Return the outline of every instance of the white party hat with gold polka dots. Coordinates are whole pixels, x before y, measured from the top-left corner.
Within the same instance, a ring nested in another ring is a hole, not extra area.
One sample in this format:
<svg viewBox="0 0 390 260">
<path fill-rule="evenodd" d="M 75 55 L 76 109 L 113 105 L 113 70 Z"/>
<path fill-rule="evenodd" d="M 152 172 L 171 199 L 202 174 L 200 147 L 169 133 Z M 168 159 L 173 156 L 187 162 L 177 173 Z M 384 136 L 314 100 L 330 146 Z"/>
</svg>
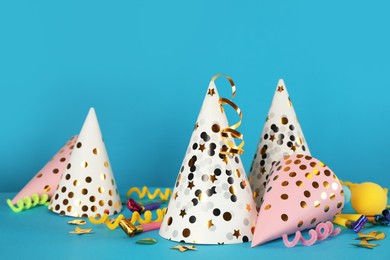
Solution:
<svg viewBox="0 0 390 260">
<path fill-rule="evenodd" d="M 298 154 L 310 155 L 310 152 L 297 117 L 286 87 L 283 80 L 281 78 L 278 83 L 268 115 L 257 148 L 251 167 L 249 177 L 250 184 L 257 206 L 260 207 L 262 203 L 266 185 L 273 162 L 278 161 L 286 155 Z"/>
<path fill-rule="evenodd" d="M 221 104 L 230 104 L 240 114 L 239 108 L 234 105 L 230 100 L 220 98 L 214 80 L 221 75 L 216 75 L 211 80 L 207 92 L 180 169 L 170 201 L 159 232 L 161 236 L 169 240 L 200 244 L 229 244 L 247 242 L 252 240 L 252 233 L 255 224 L 257 213 L 251 190 L 240 157 L 242 146 L 236 146 L 233 139 L 228 137 L 230 133 L 234 133 L 229 137 L 240 137 L 239 133 L 228 125 L 227 117 Z M 235 87 L 233 81 L 227 77 L 235 93 Z"/>
<path fill-rule="evenodd" d="M 82 128 L 66 168 L 64 171 L 56 191 L 49 205 L 49 209 L 57 214 L 79 217 L 101 216 L 105 213 L 111 215 L 119 213 L 122 209 L 121 203 L 106 149 L 95 112 L 94 108 L 91 108 Z"/>
</svg>

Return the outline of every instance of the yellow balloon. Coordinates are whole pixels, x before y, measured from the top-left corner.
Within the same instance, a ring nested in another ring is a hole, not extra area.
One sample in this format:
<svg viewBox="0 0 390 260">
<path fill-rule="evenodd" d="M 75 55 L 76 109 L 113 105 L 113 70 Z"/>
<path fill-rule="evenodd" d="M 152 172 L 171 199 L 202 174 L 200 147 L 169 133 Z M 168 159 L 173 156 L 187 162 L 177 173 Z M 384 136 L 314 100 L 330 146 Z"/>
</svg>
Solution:
<svg viewBox="0 0 390 260">
<path fill-rule="evenodd" d="M 370 215 L 381 214 L 386 207 L 387 203 L 387 189 L 383 189 L 380 185 L 370 182 L 365 182 L 351 187 L 351 204 L 353 209 L 359 214 Z"/>
</svg>

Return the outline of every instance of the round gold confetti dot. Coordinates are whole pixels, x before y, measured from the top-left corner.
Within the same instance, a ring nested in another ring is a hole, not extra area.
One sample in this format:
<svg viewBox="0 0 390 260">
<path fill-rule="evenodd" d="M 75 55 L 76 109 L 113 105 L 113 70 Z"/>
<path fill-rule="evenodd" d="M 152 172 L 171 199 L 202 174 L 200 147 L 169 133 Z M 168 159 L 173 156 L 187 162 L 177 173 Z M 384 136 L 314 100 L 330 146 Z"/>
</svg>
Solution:
<svg viewBox="0 0 390 260">
<path fill-rule="evenodd" d="M 59 214 L 61 215 L 65 215 L 65 211 L 62 210 L 62 212 L 61 210 Z"/>
<path fill-rule="evenodd" d="M 106 176 L 103 172 L 100 176 L 101 180 L 104 180 L 102 181 L 106 180 Z"/>
<path fill-rule="evenodd" d="M 65 156 L 64 158 L 63 156 L 60 160 L 60 162 L 65 162 L 66 160 Z"/>
<path fill-rule="evenodd" d="M 104 188 L 102 186 L 98 188 L 98 192 L 101 193 L 105 192 L 104 191 Z"/>
<path fill-rule="evenodd" d="M 102 200 L 100 200 L 99 203 L 100 206 L 104 206 L 104 201 Z"/>
<path fill-rule="evenodd" d="M 84 205 L 82 207 L 82 211 L 86 212 L 87 210 L 88 212 L 88 206 Z"/>
<path fill-rule="evenodd" d="M 37 178 L 41 178 L 43 174 L 41 173 L 40 173 L 35 177 Z"/>
<path fill-rule="evenodd" d="M 288 199 L 288 195 L 286 194 L 282 194 L 281 197 L 281 199 L 286 200 Z"/>
<path fill-rule="evenodd" d="M 89 176 L 85 178 L 85 181 L 88 183 L 90 183 L 92 180 L 93 179 Z"/>
<path fill-rule="evenodd" d="M 320 175 L 320 171 L 318 169 L 314 169 L 313 172 L 313 174 L 317 176 Z"/>
<path fill-rule="evenodd" d="M 94 155 L 98 155 L 99 153 L 98 149 L 96 148 L 95 147 L 92 151 Z"/>
<path fill-rule="evenodd" d="M 229 212 L 225 212 L 223 215 L 223 219 L 226 221 L 230 221 L 232 217 L 231 213 Z"/>
<path fill-rule="evenodd" d="M 89 194 L 88 193 L 88 190 L 85 188 L 82 189 L 82 194 L 85 195 Z"/>
<path fill-rule="evenodd" d="M 81 215 L 81 217 L 86 218 L 88 217 L 88 215 L 84 213 L 84 214 Z"/>
<path fill-rule="evenodd" d="M 189 237 L 191 233 L 190 230 L 191 229 L 186 228 L 182 231 L 183 238 L 184 237 Z"/>
<path fill-rule="evenodd" d="M 76 188 L 79 184 L 79 181 L 78 180 L 74 180 L 73 183 L 73 184 Z"/>
<path fill-rule="evenodd" d="M 86 161 L 82 161 L 81 164 L 82 169 L 83 168 L 87 168 L 88 166 L 88 162 Z"/>
<path fill-rule="evenodd" d="M 236 171 L 236 177 L 239 178 L 240 178 L 241 174 L 239 170 L 237 168 Z"/>
<path fill-rule="evenodd" d="M 54 170 L 53 168 L 53 173 L 56 174 L 59 172 L 59 169 L 55 168 Z"/>
<path fill-rule="evenodd" d="M 308 198 L 311 196 L 311 193 L 307 190 L 304 191 L 304 196 Z"/>
<path fill-rule="evenodd" d="M 288 166 L 284 168 L 285 173 L 286 172 L 290 170 L 290 166 L 289 168 Z"/>
<path fill-rule="evenodd" d="M 82 143 L 80 142 L 79 141 L 76 145 L 77 148 L 81 148 L 82 147 Z"/>
<path fill-rule="evenodd" d="M 167 221 L 167 225 L 170 226 L 172 224 L 173 220 L 172 216 L 171 218 L 170 216 Z"/>
<path fill-rule="evenodd" d="M 287 165 L 291 164 L 292 160 L 290 159 L 286 161 L 285 164 Z"/>
<path fill-rule="evenodd" d="M 310 162 L 310 166 L 314 168 L 317 164 L 316 162 Z"/>
<path fill-rule="evenodd" d="M 110 197 L 111 196 L 113 195 L 113 191 L 110 189 L 108 193 L 109 193 Z"/>
<path fill-rule="evenodd" d="M 338 202 L 337 207 L 338 208 L 340 208 L 342 206 L 342 202 Z"/>
<path fill-rule="evenodd" d="M 71 176 L 70 174 L 66 174 L 65 177 L 66 180 L 68 180 L 72 177 Z"/>
<path fill-rule="evenodd" d="M 305 201 L 301 201 L 300 204 L 300 205 L 302 208 L 306 208 L 307 204 Z"/>
<path fill-rule="evenodd" d="M 95 202 L 96 199 L 95 196 L 90 196 L 89 200 L 91 201 L 89 202 Z"/>
<path fill-rule="evenodd" d="M 286 222 L 287 220 L 288 222 L 288 215 L 286 214 L 282 214 L 281 217 L 282 220 Z"/>
<path fill-rule="evenodd" d="M 298 159 L 294 161 L 294 164 L 300 164 L 301 162 L 302 161 Z"/>
<path fill-rule="evenodd" d="M 74 194 L 73 192 L 69 192 L 68 195 L 69 198 L 73 198 Z"/>
<path fill-rule="evenodd" d="M 312 184 L 313 188 L 317 189 L 319 186 L 318 182 L 313 182 Z"/>
<path fill-rule="evenodd" d="M 331 193 L 329 197 L 331 199 L 329 200 L 334 200 L 335 198 L 335 194 L 333 193 Z"/>
<path fill-rule="evenodd" d="M 68 163 L 67 168 L 68 169 L 72 168 L 71 167 L 71 163 Z"/>
<path fill-rule="evenodd" d="M 342 189 L 340 192 L 341 197 L 342 196 L 344 196 L 344 191 Z"/>
<path fill-rule="evenodd" d="M 108 161 L 106 161 L 105 160 L 104 165 L 107 169 L 109 166 L 109 165 Z"/>
<path fill-rule="evenodd" d="M 311 173 L 310 174 L 309 172 L 305 174 L 305 176 L 307 179 L 311 179 L 313 177 Z"/>
<path fill-rule="evenodd" d="M 280 123 L 284 125 L 288 124 L 288 118 L 286 117 L 281 117 L 280 122 L 282 122 Z"/>
<path fill-rule="evenodd" d="M 271 208 L 271 204 L 267 204 L 264 208 L 264 210 L 269 210 Z"/>
<path fill-rule="evenodd" d="M 113 204 L 112 200 L 109 200 L 108 203 L 109 206 L 112 206 Z"/>
<path fill-rule="evenodd" d="M 59 194 L 56 194 L 55 196 L 55 200 L 58 200 L 59 196 Z"/>
<path fill-rule="evenodd" d="M 330 172 L 327 168 L 324 172 L 324 173 L 326 176 L 330 176 L 331 173 Z"/>
<path fill-rule="evenodd" d="M 303 182 L 299 180 L 296 182 L 296 184 L 298 187 L 302 187 L 303 186 Z"/>
<path fill-rule="evenodd" d="M 62 187 L 61 190 L 61 192 L 65 193 L 67 189 L 65 188 L 67 187 Z"/>
<path fill-rule="evenodd" d="M 212 127 L 212 131 L 216 133 L 218 133 L 220 130 L 220 126 L 217 124 L 213 124 Z"/>
<path fill-rule="evenodd" d="M 278 179 L 279 176 L 277 175 L 275 175 L 273 179 L 274 181 Z"/>
<path fill-rule="evenodd" d="M 303 225 L 303 221 L 301 221 L 303 220 L 299 221 L 297 227 L 299 228 Z"/>
<path fill-rule="evenodd" d="M 295 177 L 296 176 L 296 172 L 292 172 L 288 175 L 291 177 Z"/>
<path fill-rule="evenodd" d="M 330 186 L 328 182 L 326 181 L 324 181 L 323 184 L 324 188 L 328 189 Z"/>
<path fill-rule="evenodd" d="M 57 204 L 55 207 L 55 209 L 57 212 L 60 208 L 61 207 Z"/>
<path fill-rule="evenodd" d="M 312 158 L 311 156 L 307 155 L 306 154 L 305 159 L 310 161 Z"/>
<path fill-rule="evenodd" d="M 329 206 L 327 204 L 324 208 L 324 212 L 328 212 L 329 210 Z"/>
<path fill-rule="evenodd" d="M 96 212 L 97 208 L 96 206 L 92 206 L 91 209 L 92 212 Z"/>
<path fill-rule="evenodd" d="M 51 188 L 49 185 L 45 185 L 47 186 L 44 186 L 44 192 L 49 192 Z"/>
<path fill-rule="evenodd" d="M 313 224 L 316 222 L 316 218 L 313 218 L 310 223 Z"/>
<path fill-rule="evenodd" d="M 317 208 L 320 206 L 320 202 L 319 201 L 315 201 L 314 203 L 314 207 Z"/>
<path fill-rule="evenodd" d="M 299 154 L 295 157 L 299 158 L 303 158 L 305 156 L 301 154 Z"/>
<path fill-rule="evenodd" d="M 72 212 L 72 206 L 68 206 L 67 209 L 67 210 L 69 213 Z"/>
<path fill-rule="evenodd" d="M 305 165 L 301 165 L 298 167 L 302 170 L 306 170 L 307 168 L 307 166 Z"/>
<path fill-rule="evenodd" d="M 284 181 L 280 184 L 283 186 L 288 186 L 289 182 L 288 181 Z"/>
</svg>

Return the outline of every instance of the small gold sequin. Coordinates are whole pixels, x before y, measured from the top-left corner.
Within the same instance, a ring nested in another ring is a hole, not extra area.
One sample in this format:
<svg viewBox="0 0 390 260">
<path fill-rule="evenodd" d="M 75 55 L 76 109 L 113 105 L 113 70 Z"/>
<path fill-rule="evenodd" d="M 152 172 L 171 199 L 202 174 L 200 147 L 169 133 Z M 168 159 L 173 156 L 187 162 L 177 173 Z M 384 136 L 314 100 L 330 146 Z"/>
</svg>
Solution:
<svg viewBox="0 0 390 260">
<path fill-rule="evenodd" d="M 112 200 L 109 200 L 108 203 L 109 206 L 112 206 L 113 204 Z"/>
<path fill-rule="evenodd" d="M 319 201 L 315 201 L 314 203 L 314 207 L 317 208 L 320 206 L 320 202 Z"/>
<path fill-rule="evenodd" d="M 288 186 L 289 182 L 288 181 L 284 181 L 280 184 L 283 186 Z"/>
<path fill-rule="evenodd" d="M 305 201 L 301 201 L 300 204 L 300 205 L 302 208 L 306 208 L 307 204 Z"/>
<path fill-rule="evenodd" d="M 312 168 L 316 167 L 317 163 L 315 162 L 310 162 L 310 165 Z"/>
<path fill-rule="evenodd" d="M 271 204 L 267 204 L 264 208 L 264 210 L 269 210 L 271 208 Z"/>
<path fill-rule="evenodd" d="M 63 205 L 67 205 L 69 203 L 68 199 L 64 199 L 63 201 Z"/>
<path fill-rule="evenodd" d="M 49 185 L 46 185 L 44 188 L 44 192 L 49 192 L 51 188 Z"/>
<path fill-rule="evenodd" d="M 104 191 L 104 188 L 102 186 L 98 188 L 98 192 L 101 193 L 105 192 Z"/>
<path fill-rule="evenodd" d="M 212 131 L 216 133 L 218 133 L 220 130 L 220 126 L 217 124 L 213 124 L 212 127 Z"/>
<path fill-rule="evenodd" d="M 92 152 L 93 152 L 94 155 L 98 155 L 99 154 L 99 150 L 96 148 L 94 148 Z"/>
<path fill-rule="evenodd" d="M 296 184 L 298 187 L 302 187 L 303 186 L 303 182 L 299 180 L 296 182 Z"/>
<path fill-rule="evenodd" d="M 281 199 L 286 200 L 288 199 L 288 195 L 286 194 L 282 194 L 281 197 Z"/>
<path fill-rule="evenodd" d="M 303 225 L 303 221 L 301 221 L 303 220 L 299 221 L 297 227 L 299 228 Z"/>
<path fill-rule="evenodd" d="M 286 222 L 287 220 L 288 222 L 288 215 L 286 214 L 282 214 L 281 217 L 282 220 Z"/>
<path fill-rule="evenodd" d="M 66 160 L 65 156 L 64 158 L 63 156 L 60 160 L 60 162 L 65 162 Z"/>
<path fill-rule="evenodd" d="M 186 228 L 182 231 L 183 238 L 184 237 L 189 237 L 191 233 L 190 230 L 191 229 Z"/>
<path fill-rule="evenodd" d="M 288 124 L 288 118 L 286 117 L 282 117 L 280 120 L 280 122 L 284 125 Z"/>
<path fill-rule="evenodd" d="M 296 172 L 292 172 L 288 175 L 291 177 L 295 177 L 296 176 Z"/>
<path fill-rule="evenodd" d="M 326 180 L 325 182 L 324 180 L 323 185 L 326 189 L 328 189 L 330 185 L 329 184 Z"/>
<path fill-rule="evenodd" d="M 319 186 L 318 182 L 314 181 L 312 184 L 313 188 L 317 189 Z"/>
<path fill-rule="evenodd" d="M 312 195 L 311 194 L 310 191 L 306 190 L 304 192 L 304 196 L 308 198 Z"/>
<path fill-rule="evenodd" d="M 88 162 L 86 161 L 82 161 L 81 164 L 82 169 L 83 168 L 87 168 L 88 166 Z"/>
<path fill-rule="evenodd" d="M 40 173 L 35 177 L 37 178 L 41 178 L 43 174 L 41 173 Z"/>
<path fill-rule="evenodd" d="M 68 169 L 72 168 L 71 167 L 71 163 L 68 163 L 67 168 Z"/>
</svg>

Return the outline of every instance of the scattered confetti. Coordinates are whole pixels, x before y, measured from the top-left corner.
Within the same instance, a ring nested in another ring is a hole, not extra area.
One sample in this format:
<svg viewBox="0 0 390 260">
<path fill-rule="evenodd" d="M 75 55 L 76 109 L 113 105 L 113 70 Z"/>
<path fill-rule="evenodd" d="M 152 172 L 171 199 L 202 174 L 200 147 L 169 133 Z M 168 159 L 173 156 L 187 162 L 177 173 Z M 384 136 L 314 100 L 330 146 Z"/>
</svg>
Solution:
<svg viewBox="0 0 390 260">
<path fill-rule="evenodd" d="M 364 240 L 368 241 L 373 240 L 381 240 L 385 238 L 385 233 L 378 231 L 372 231 L 372 232 L 365 234 L 361 232 L 358 233 L 359 237 L 354 239 L 358 240 Z"/>
<path fill-rule="evenodd" d="M 172 249 L 176 249 L 180 251 L 180 252 L 184 252 L 188 250 L 196 250 L 198 249 L 194 246 L 186 246 L 178 245 L 171 248 Z"/>
<path fill-rule="evenodd" d="M 92 228 L 84 229 L 80 228 L 76 226 L 75 230 L 73 231 L 68 232 L 71 234 L 80 234 L 78 235 L 85 234 L 89 234 L 93 233 L 92 230 Z"/>
<path fill-rule="evenodd" d="M 370 249 L 372 249 L 380 244 L 371 244 L 366 241 L 368 240 L 362 239 L 362 241 L 358 244 L 350 244 L 358 247 L 360 247 Z"/>
<path fill-rule="evenodd" d="M 68 224 L 77 225 L 85 225 L 86 223 L 86 221 L 84 220 L 77 219 L 75 220 L 68 221 Z"/>
<path fill-rule="evenodd" d="M 157 240 L 153 238 L 146 238 L 136 241 L 137 244 L 141 244 L 150 245 L 157 243 Z"/>
</svg>

